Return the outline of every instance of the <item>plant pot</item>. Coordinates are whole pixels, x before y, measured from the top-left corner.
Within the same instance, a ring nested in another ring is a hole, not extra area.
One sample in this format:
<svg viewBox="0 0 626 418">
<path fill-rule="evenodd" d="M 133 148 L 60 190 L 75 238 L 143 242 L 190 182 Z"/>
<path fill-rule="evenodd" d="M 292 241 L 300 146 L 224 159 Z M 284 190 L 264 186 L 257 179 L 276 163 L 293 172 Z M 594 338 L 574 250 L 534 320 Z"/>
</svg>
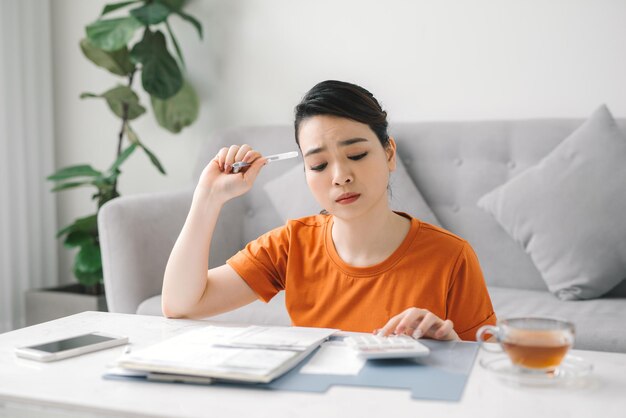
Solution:
<svg viewBox="0 0 626 418">
<path fill-rule="evenodd" d="M 49 288 L 39 289 L 30 289 L 25 292 L 25 313 L 26 325 L 28 326 L 40 323 L 86 311 L 107 311 L 106 300 L 102 286 L 94 293 L 81 284 L 73 284 Z"/>
</svg>

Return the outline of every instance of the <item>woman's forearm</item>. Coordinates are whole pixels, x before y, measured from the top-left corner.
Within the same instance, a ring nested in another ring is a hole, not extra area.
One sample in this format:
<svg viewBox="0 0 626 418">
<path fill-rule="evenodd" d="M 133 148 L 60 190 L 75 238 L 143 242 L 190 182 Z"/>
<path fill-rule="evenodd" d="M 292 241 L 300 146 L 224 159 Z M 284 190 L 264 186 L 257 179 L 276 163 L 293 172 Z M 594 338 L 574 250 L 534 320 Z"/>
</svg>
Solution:
<svg viewBox="0 0 626 418">
<path fill-rule="evenodd" d="M 168 317 L 180 317 L 194 315 L 203 311 L 199 305 L 208 286 L 208 264 L 211 241 L 220 212 L 224 203 L 245 193 L 250 190 L 259 172 L 267 160 L 247 145 L 233 145 L 228 148 L 222 148 L 203 170 L 198 181 L 188 216 L 172 251 L 165 270 L 162 292 L 162 311 Z M 237 161 L 252 163 L 246 170 L 238 173 L 232 173 L 232 164 Z"/>
<path fill-rule="evenodd" d="M 199 302 L 205 290 L 207 283 L 208 262 L 210 251 L 210 244 L 223 203 L 213 198 L 209 190 L 197 188 L 194 194 L 190 210 L 180 234 L 174 245 L 165 270 L 162 292 L 162 307 L 164 314 L 168 317 L 180 317 L 193 310 L 194 306 Z"/>
</svg>

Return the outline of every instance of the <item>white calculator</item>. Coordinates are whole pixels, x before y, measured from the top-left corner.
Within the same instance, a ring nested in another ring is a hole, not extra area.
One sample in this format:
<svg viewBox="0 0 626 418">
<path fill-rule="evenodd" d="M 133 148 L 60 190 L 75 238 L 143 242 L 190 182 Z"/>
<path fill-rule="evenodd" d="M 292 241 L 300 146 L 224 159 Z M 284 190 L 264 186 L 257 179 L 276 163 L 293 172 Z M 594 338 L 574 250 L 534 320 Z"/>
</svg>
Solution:
<svg viewBox="0 0 626 418">
<path fill-rule="evenodd" d="M 346 337 L 344 340 L 346 344 L 356 351 L 358 357 L 366 359 L 408 358 L 425 356 L 429 354 L 430 350 L 423 344 L 409 336 L 405 335 L 392 335 L 387 337 L 371 334 L 365 334 Z"/>
</svg>

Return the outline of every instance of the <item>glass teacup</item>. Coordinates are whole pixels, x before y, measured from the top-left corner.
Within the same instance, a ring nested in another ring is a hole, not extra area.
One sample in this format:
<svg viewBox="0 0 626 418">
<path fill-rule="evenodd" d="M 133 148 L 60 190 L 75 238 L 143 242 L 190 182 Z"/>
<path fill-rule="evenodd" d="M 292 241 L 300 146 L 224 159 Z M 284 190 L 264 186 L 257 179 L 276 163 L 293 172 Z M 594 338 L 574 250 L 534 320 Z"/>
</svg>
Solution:
<svg viewBox="0 0 626 418">
<path fill-rule="evenodd" d="M 543 373 L 552 372 L 560 365 L 568 351 L 574 342 L 575 329 L 572 323 L 555 319 L 545 318 L 512 318 L 499 321 L 496 326 L 483 326 L 476 333 L 477 340 L 486 351 L 495 351 L 484 344 L 487 334 L 493 335 L 513 364 L 522 371 Z"/>
</svg>

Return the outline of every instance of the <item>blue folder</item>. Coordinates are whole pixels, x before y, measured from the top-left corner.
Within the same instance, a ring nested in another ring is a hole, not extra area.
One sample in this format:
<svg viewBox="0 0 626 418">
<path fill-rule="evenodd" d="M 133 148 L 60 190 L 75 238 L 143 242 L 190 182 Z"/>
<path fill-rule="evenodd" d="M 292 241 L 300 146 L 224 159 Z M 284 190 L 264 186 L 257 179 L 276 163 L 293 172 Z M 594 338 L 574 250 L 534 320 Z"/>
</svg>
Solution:
<svg viewBox="0 0 626 418">
<path fill-rule="evenodd" d="M 469 342 L 446 342 L 427 340 L 420 340 L 431 349 L 430 355 L 415 359 L 403 359 L 369 360 L 357 375 L 329 375 L 307 374 L 300 373 L 300 369 L 307 363 L 308 359 L 284 375 L 265 385 L 270 389 L 312 392 L 326 392 L 329 387 L 337 385 L 344 386 L 358 386 L 405 389 L 409 389 L 413 399 L 421 399 L 451 401 L 460 401 L 464 388 L 474 363 L 478 349 L 478 344 Z"/>
<path fill-rule="evenodd" d="M 429 340 L 420 340 L 431 349 L 429 356 L 411 359 L 368 360 L 357 375 L 328 375 L 299 373 L 317 351 L 314 352 L 297 366 L 282 376 L 269 383 L 257 384 L 217 381 L 210 384 L 217 385 L 225 385 L 258 389 L 324 393 L 332 386 L 352 386 L 409 389 L 413 399 L 449 401 L 460 401 L 479 348 L 478 344 L 471 342 L 449 342 Z M 122 376 L 106 372 L 103 377 L 107 379 L 141 380 L 146 381 L 146 376 Z"/>
</svg>

